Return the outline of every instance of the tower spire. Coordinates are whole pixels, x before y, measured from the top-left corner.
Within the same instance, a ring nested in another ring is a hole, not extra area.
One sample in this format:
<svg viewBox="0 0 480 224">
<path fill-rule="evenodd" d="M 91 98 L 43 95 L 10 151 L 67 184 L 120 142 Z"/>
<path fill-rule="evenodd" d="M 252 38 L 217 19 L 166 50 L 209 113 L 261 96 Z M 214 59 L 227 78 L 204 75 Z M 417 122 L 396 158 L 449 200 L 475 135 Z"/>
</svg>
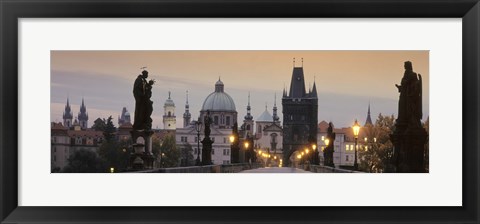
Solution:
<svg viewBox="0 0 480 224">
<path fill-rule="evenodd" d="M 373 125 L 370 114 L 370 100 L 369 102 L 367 116 L 366 121 L 364 126 L 369 125 Z"/>
<path fill-rule="evenodd" d="M 84 98 L 82 96 L 82 102 L 80 108 L 80 112 L 78 114 L 78 120 L 80 124 L 81 129 L 87 129 L 88 124 L 88 113 L 86 111 L 86 107 L 84 102 Z"/>
<path fill-rule="evenodd" d="M 313 97 L 317 97 L 318 96 L 317 93 L 316 85 L 315 80 L 315 75 L 314 78 L 313 87 L 311 91 L 311 96 Z"/>
<path fill-rule="evenodd" d="M 185 111 L 183 115 L 183 120 L 184 122 L 183 127 L 185 127 L 189 125 L 190 124 L 191 116 L 190 112 L 189 111 L 188 94 L 188 89 L 186 92 L 186 98 Z"/>
<path fill-rule="evenodd" d="M 253 119 L 253 116 L 251 114 L 250 97 L 250 91 L 248 94 L 248 101 L 247 110 L 247 114 L 244 118 L 246 119 L 244 120 L 249 120 L 249 121 Z"/>
<path fill-rule="evenodd" d="M 272 116 L 275 123 L 279 121 L 279 118 L 277 114 L 276 98 L 276 94 L 275 92 L 274 99 L 273 114 L 273 116 Z"/>
<path fill-rule="evenodd" d="M 69 102 L 69 97 L 67 97 L 67 101 L 63 114 L 63 125 L 68 128 L 70 128 L 72 125 L 73 113 L 71 112 L 71 108 Z"/>
</svg>

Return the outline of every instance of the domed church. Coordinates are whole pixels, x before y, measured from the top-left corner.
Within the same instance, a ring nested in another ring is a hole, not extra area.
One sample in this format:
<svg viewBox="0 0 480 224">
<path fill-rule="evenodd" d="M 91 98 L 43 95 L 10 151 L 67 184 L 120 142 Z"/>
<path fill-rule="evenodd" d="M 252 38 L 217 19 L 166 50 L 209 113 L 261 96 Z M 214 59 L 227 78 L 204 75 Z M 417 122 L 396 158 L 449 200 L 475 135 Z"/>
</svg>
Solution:
<svg viewBox="0 0 480 224">
<path fill-rule="evenodd" d="M 203 104 L 202 108 L 200 112 L 201 121 L 203 121 L 204 117 L 209 110 L 213 123 L 214 127 L 220 129 L 232 129 L 233 125 L 237 120 L 237 113 L 236 109 L 235 104 L 231 96 L 224 91 L 224 86 L 223 82 L 219 79 L 215 84 L 215 91 L 208 95 Z"/>
<path fill-rule="evenodd" d="M 211 158 L 213 164 L 230 164 L 230 147 L 229 136 L 231 135 L 233 126 L 237 120 L 237 113 L 234 101 L 230 95 L 225 92 L 224 85 L 220 78 L 215 84 L 214 92 L 210 93 L 205 99 L 202 106 L 198 120 L 203 122 L 208 110 L 212 121 L 210 138 L 214 141 L 212 148 L 212 153 Z M 198 140 L 195 121 L 190 122 L 185 122 L 184 127 L 176 129 L 176 145 L 182 147 L 188 147 L 189 144 L 193 149 L 193 161 L 181 161 L 182 165 L 185 166 L 194 165 L 197 157 L 202 158 L 202 143 L 198 144 Z M 188 99 L 187 98 L 185 108 L 185 114 L 189 115 Z M 202 126 L 200 133 L 200 142 L 204 137 L 204 127 Z"/>
</svg>

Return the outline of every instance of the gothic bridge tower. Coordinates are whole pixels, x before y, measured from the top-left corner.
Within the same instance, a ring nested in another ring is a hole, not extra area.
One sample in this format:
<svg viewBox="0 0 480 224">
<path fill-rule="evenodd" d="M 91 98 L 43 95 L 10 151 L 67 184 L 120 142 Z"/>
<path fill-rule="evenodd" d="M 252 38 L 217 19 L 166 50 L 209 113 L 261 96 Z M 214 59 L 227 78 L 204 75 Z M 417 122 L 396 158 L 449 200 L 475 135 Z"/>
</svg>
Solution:
<svg viewBox="0 0 480 224">
<path fill-rule="evenodd" d="M 312 90 L 306 92 L 303 65 L 303 58 L 301 67 L 295 67 L 295 61 L 289 91 L 284 90 L 282 99 L 283 115 L 283 140 L 284 162 L 286 166 L 290 165 L 290 157 L 295 151 L 305 149 L 306 147 L 311 148 L 311 145 L 317 142 L 318 106 L 318 99 L 315 81 Z"/>
</svg>

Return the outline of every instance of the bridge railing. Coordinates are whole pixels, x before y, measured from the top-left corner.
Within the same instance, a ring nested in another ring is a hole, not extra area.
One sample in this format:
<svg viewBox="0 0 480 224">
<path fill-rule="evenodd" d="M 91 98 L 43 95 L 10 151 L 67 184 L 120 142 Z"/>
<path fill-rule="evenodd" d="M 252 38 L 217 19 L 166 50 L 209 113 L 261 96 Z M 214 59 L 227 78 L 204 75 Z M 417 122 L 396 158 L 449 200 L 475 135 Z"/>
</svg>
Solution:
<svg viewBox="0 0 480 224">
<path fill-rule="evenodd" d="M 303 165 L 301 168 L 308 171 L 316 173 L 362 173 L 364 172 L 350 170 L 346 169 L 335 168 L 327 166 L 319 165 Z"/>
<path fill-rule="evenodd" d="M 240 172 L 244 170 L 254 169 L 258 168 L 263 167 L 263 163 L 251 163 L 253 164 L 245 163 L 239 163 L 235 164 L 213 165 L 200 166 L 182 167 L 162 168 L 158 168 L 149 170 L 137 171 L 132 173 L 236 173 Z"/>
</svg>

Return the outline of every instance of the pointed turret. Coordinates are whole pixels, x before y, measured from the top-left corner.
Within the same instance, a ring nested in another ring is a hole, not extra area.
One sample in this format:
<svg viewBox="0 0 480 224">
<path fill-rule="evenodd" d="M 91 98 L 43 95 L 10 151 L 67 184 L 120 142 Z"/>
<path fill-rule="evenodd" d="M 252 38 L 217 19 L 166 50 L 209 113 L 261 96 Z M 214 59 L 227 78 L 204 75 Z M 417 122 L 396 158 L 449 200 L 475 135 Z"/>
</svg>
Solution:
<svg viewBox="0 0 480 224">
<path fill-rule="evenodd" d="M 245 119 L 246 120 L 252 120 L 253 118 L 253 116 L 251 114 L 250 97 L 250 93 L 249 92 L 248 98 L 247 113 L 248 114 L 244 117 Z"/>
<path fill-rule="evenodd" d="M 314 98 L 318 97 L 317 92 L 315 80 L 315 77 L 314 80 L 313 87 L 311 93 L 311 97 L 316 97 Z"/>
<path fill-rule="evenodd" d="M 191 116 L 190 112 L 189 111 L 188 93 L 188 89 L 186 92 L 186 98 L 185 111 L 183 115 L 184 122 L 183 127 L 185 127 L 189 125 L 190 124 Z"/>
<path fill-rule="evenodd" d="M 69 103 L 69 99 L 67 96 L 67 101 L 63 114 L 63 125 L 68 128 L 71 128 L 72 126 L 73 113 L 71 112 L 71 108 Z"/>
<path fill-rule="evenodd" d="M 273 120 L 275 123 L 279 122 L 279 118 L 277 114 L 277 110 L 276 99 L 276 92 L 275 95 L 274 99 L 273 114 Z"/>
<path fill-rule="evenodd" d="M 248 96 L 247 115 L 244 118 L 244 123 L 243 125 L 245 129 L 245 133 L 244 131 L 245 136 L 248 135 L 252 135 L 253 133 L 253 125 L 254 121 L 253 120 L 253 116 L 251 115 L 250 98 L 250 92 L 248 95 Z"/>
<path fill-rule="evenodd" d="M 371 125 L 373 125 L 370 114 L 370 103 L 369 103 L 367 115 L 366 121 L 364 126 Z"/>
<path fill-rule="evenodd" d="M 82 97 L 82 102 L 80 108 L 80 112 L 78 114 L 78 118 L 81 129 L 85 130 L 86 128 L 87 130 L 88 122 L 88 114 L 86 110 L 86 106 L 85 105 L 84 100 Z"/>
</svg>

